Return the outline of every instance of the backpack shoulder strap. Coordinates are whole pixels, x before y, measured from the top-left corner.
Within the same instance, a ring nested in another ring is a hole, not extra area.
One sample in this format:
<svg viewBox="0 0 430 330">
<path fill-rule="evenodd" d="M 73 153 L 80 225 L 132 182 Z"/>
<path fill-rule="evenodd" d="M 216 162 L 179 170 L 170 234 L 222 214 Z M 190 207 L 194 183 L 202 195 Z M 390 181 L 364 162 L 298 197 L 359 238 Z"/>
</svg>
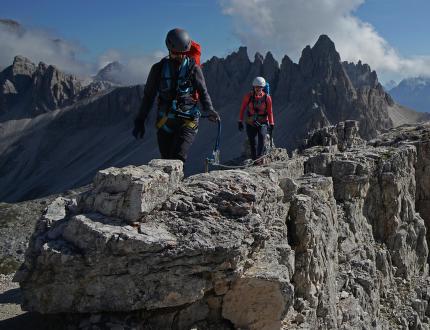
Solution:
<svg viewBox="0 0 430 330">
<path fill-rule="evenodd" d="M 187 66 L 186 71 L 187 71 L 185 76 L 184 77 L 184 81 L 190 80 L 193 73 L 193 71 L 196 65 L 195 59 L 191 57 L 187 57 Z"/>
<path fill-rule="evenodd" d="M 170 62 L 167 57 L 166 57 L 161 60 L 161 79 L 163 80 L 167 80 L 167 84 L 171 85 L 170 84 L 170 82 L 172 79 L 172 72 Z"/>
<path fill-rule="evenodd" d="M 255 98 L 254 91 L 250 91 L 249 94 L 248 106 L 252 103 L 254 103 Z"/>
<path fill-rule="evenodd" d="M 264 93 L 264 98 L 265 110 L 265 114 L 269 113 L 267 111 L 267 95 L 268 97 L 267 93 Z"/>
</svg>

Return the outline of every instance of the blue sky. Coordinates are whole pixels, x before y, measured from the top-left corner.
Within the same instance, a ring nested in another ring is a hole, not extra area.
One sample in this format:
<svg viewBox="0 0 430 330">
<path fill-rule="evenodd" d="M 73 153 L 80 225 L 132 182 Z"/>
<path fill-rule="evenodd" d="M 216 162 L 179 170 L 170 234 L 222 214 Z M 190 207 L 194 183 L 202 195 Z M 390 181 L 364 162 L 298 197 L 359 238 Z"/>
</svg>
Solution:
<svg viewBox="0 0 430 330">
<path fill-rule="evenodd" d="M 384 81 L 393 78 L 397 80 L 405 76 L 430 75 L 430 45 L 428 38 L 430 27 L 428 16 L 430 9 L 430 1 L 426 0 L 247 0 L 192 0 L 174 1 L 169 0 L 147 1 L 130 0 L 116 1 L 84 0 L 64 1 L 43 0 L 31 1 L 2 1 L 0 5 L 2 9 L 1 17 L 16 20 L 40 39 L 42 34 L 50 38 L 58 37 L 68 43 L 67 49 L 56 55 L 57 51 L 37 53 L 37 46 L 29 41 L 30 55 L 38 60 L 51 61 L 69 71 L 78 70 L 79 64 L 83 68 L 80 73 L 91 70 L 105 62 L 114 59 L 136 63 L 137 58 L 146 58 L 140 62 L 145 67 L 158 56 L 157 51 L 165 51 L 164 42 L 165 33 L 171 28 L 178 26 L 186 28 L 194 38 L 202 44 L 205 60 L 214 55 L 221 57 L 229 54 L 241 45 L 248 46 L 251 60 L 255 51 L 264 52 L 270 49 L 279 61 L 285 53 L 297 61 L 302 48 L 315 42 L 319 34 L 326 33 L 333 39 L 343 59 L 353 61 L 360 59 L 370 64 Z M 20 46 L 9 45 L 10 51 L 27 51 L 21 39 Z M 7 56 L 3 54 L 3 63 Z M 69 55 L 74 58 L 66 60 Z"/>
<path fill-rule="evenodd" d="M 2 4 L 2 17 L 14 19 L 27 26 L 50 29 L 61 37 L 79 42 L 86 49 L 88 57 L 95 57 L 112 48 L 122 49 L 127 52 L 135 53 L 159 50 L 164 50 L 164 43 L 165 33 L 173 27 L 179 26 L 187 29 L 195 39 L 204 44 L 205 54 L 222 55 L 237 48 L 241 43 L 231 33 L 231 19 L 221 13 L 220 5 L 215 0 L 194 0 L 178 1 L 164 0 L 150 1 L 134 0 L 114 1 L 86 0 L 62 1 L 42 0 L 32 1 L 28 0 L 23 7 L 23 1 L 9 2 Z"/>
<path fill-rule="evenodd" d="M 430 12 L 430 1 L 426 0 L 367 0 L 357 11 L 357 16 L 373 25 L 380 34 L 393 46 L 398 49 L 404 56 L 423 55 L 430 55 L 430 41 L 429 37 L 430 29 L 430 22 L 429 18 Z"/>
</svg>

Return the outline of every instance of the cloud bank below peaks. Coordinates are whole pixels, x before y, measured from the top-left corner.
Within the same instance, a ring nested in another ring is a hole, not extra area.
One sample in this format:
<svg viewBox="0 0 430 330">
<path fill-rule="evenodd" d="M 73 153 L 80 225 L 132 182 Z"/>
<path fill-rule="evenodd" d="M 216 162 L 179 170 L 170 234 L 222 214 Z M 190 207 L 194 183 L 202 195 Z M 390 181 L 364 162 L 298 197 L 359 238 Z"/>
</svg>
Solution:
<svg viewBox="0 0 430 330">
<path fill-rule="evenodd" d="M 122 64 L 121 69 L 113 72 L 113 78 L 125 85 L 140 84 L 145 82 L 152 64 L 163 57 L 165 53 L 158 51 L 153 53 L 137 54 L 127 54 L 126 52 L 113 49 L 108 50 L 95 61 L 86 61 L 81 59 L 80 56 L 85 55 L 86 51 L 84 47 L 78 43 L 62 39 L 49 31 L 41 29 L 28 28 L 15 21 L 8 19 L 0 19 L 0 43 L 1 47 L 0 56 L 0 70 L 12 64 L 13 60 L 16 55 L 21 55 L 26 57 L 35 63 L 43 62 L 50 65 L 54 65 L 65 72 L 74 74 L 83 78 L 87 78 L 94 75 L 103 67 L 111 62 L 117 61 Z"/>
</svg>

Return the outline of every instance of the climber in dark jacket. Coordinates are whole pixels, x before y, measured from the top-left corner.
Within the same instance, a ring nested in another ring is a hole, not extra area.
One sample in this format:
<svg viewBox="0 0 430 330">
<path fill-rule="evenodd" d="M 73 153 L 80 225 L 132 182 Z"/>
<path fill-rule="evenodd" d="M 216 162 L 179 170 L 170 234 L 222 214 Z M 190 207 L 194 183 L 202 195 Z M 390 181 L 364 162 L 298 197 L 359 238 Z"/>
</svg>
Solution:
<svg viewBox="0 0 430 330">
<path fill-rule="evenodd" d="M 166 44 L 170 55 L 152 66 L 144 90 L 144 94 L 139 113 L 136 119 L 133 134 L 136 139 L 143 138 L 145 131 L 145 121 L 158 94 L 157 134 L 159 149 L 163 159 L 179 159 L 185 162 L 189 148 L 192 144 L 197 133 L 200 113 L 198 102 L 200 101 L 203 110 L 211 121 L 219 121 L 219 115 L 214 109 L 206 87 L 205 80 L 201 68 L 194 58 L 188 56 L 192 44 L 194 45 L 186 31 L 181 29 L 174 29 L 168 32 L 166 39 Z"/>
</svg>

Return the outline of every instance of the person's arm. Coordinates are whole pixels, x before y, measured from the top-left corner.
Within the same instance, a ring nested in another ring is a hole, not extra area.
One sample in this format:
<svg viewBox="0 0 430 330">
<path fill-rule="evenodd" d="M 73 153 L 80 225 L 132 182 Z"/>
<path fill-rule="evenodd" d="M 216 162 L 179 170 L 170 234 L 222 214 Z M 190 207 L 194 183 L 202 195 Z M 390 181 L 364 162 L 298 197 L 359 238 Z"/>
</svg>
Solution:
<svg viewBox="0 0 430 330">
<path fill-rule="evenodd" d="M 194 77 L 195 87 L 199 94 L 201 105 L 202 103 L 203 111 L 208 112 L 214 111 L 213 105 L 207 89 L 204 76 L 202 71 L 200 67 L 196 65 L 195 64 L 194 71 Z"/>
<path fill-rule="evenodd" d="M 220 117 L 218 113 L 214 110 L 211 99 L 207 90 L 205 79 L 203 73 L 201 69 L 198 65 L 195 65 L 193 72 L 194 72 L 194 85 L 200 97 L 200 102 L 203 108 L 203 111 L 207 113 L 208 119 L 213 122 L 220 121 Z"/>
<path fill-rule="evenodd" d="M 274 126 L 274 119 L 272 105 L 272 101 L 271 96 L 267 95 L 266 104 L 267 102 L 267 107 L 268 119 L 269 125 Z"/>
<path fill-rule="evenodd" d="M 244 118 L 244 114 L 247 107 L 249 103 L 250 95 L 248 92 L 243 98 L 240 110 L 239 117 L 239 121 L 242 122 Z"/>
<path fill-rule="evenodd" d="M 147 81 L 144 88 L 143 97 L 139 111 L 136 121 L 141 122 L 143 124 L 147 117 L 153 105 L 156 96 L 158 91 L 158 87 L 160 82 L 161 76 L 161 68 L 162 64 L 160 62 L 153 65 L 148 76 Z"/>
</svg>

